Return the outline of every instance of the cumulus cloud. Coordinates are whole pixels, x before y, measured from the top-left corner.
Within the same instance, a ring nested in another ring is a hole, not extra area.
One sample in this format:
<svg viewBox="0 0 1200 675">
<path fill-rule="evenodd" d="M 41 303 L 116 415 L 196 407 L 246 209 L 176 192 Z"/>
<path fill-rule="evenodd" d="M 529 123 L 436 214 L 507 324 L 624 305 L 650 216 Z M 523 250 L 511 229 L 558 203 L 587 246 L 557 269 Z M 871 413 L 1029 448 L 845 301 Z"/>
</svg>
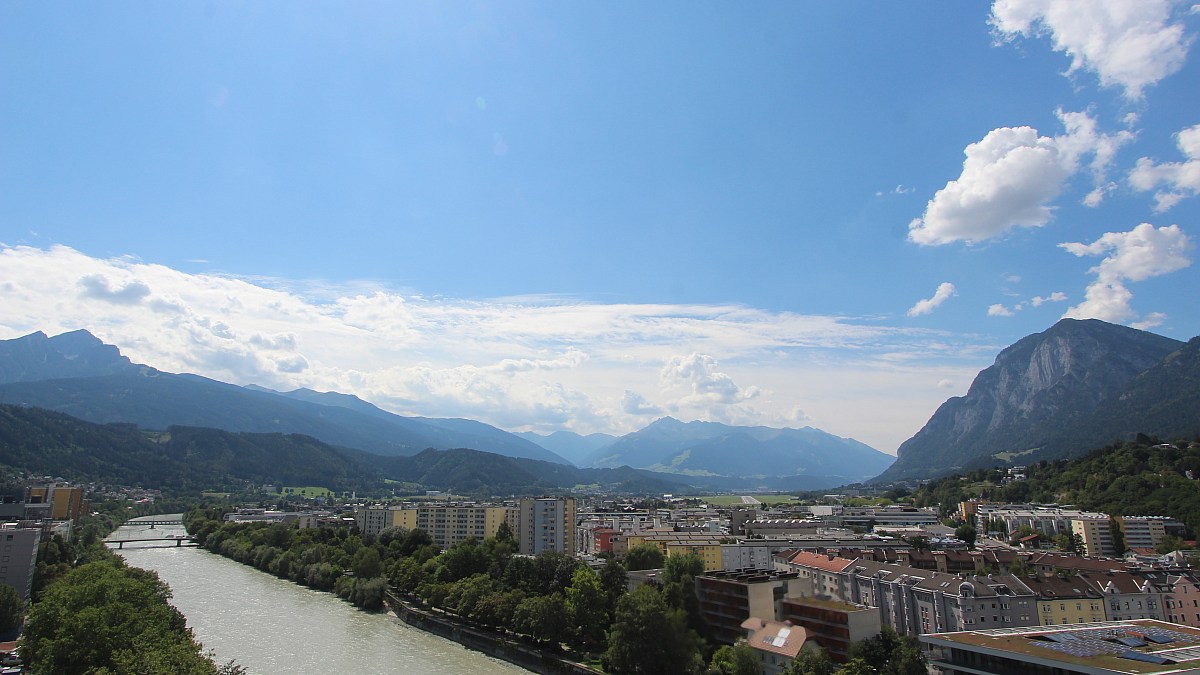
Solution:
<svg viewBox="0 0 1200 675">
<path fill-rule="evenodd" d="M 1169 209 L 1185 197 L 1200 194 L 1200 124 L 1181 130 L 1176 136 L 1178 146 L 1186 159 L 1182 162 L 1157 163 L 1146 157 L 1140 158 L 1129 176 L 1130 185 L 1141 191 L 1149 191 L 1160 185 L 1168 186 L 1166 190 L 1160 190 L 1155 193 L 1155 212 L 1162 212 Z"/>
<path fill-rule="evenodd" d="M 1144 326 L 1148 320 L 1155 325 L 1163 320 L 1164 315 L 1154 314 L 1139 319 L 1131 304 L 1133 293 L 1126 287 L 1126 282 L 1135 282 L 1177 271 L 1191 265 L 1189 252 L 1193 246 L 1186 234 L 1176 225 L 1156 228 L 1148 223 L 1143 223 L 1128 232 L 1108 232 L 1090 244 L 1063 242 L 1060 247 L 1076 256 L 1104 256 L 1103 260 L 1090 270 L 1097 278 L 1087 287 L 1084 301 L 1068 310 L 1064 316 L 1070 318 L 1096 318 L 1115 323 L 1127 323 L 1138 321 Z"/>
<path fill-rule="evenodd" d="M 1002 235 L 1015 228 L 1040 228 L 1051 219 L 1053 212 L 1050 202 L 1059 195 L 1066 180 L 1078 171 L 1083 159 L 1090 155 L 1089 167 L 1097 187 L 1084 201 L 1092 206 L 1099 204 L 1108 188 L 1106 169 L 1119 148 L 1135 138 L 1131 131 L 1124 130 L 1111 134 L 1100 133 L 1094 119 L 1086 113 L 1057 111 L 1066 133 L 1055 137 L 1042 136 L 1032 127 L 1005 127 L 992 130 L 979 141 L 966 146 L 962 172 L 958 179 L 950 181 L 928 202 L 923 215 L 909 223 L 909 240 L 922 245 L 941 245 L 956 242 L 976 243 Z"/>
<path fill-rule="evenodd" d="M 989 306 L 987 310 L 987 316 L 995 316 L 1010 317 L 1014 315 L 1014 311 L 1001 304 L 996 303 Z"/>
<path fill-rule="evenodd" d="M 907 316 L 913 317 L 930 314 L 935 309 L 955 294 L 955 288 L 954 284 L 947 282 L 942 282 L 937 288 L 934 294 L 931 298 L 919 300 L 916 304 L 907 311 Z"/>
<path fill-rule="evenodd" d="M 941 401 L 934 392 L 919 391 L 932 373 L 962 381 L 988 364 L 999 346 L 924 328 L 885 325 L 880 321 L 768 311 L 737 305 L 601 304 L 560 297 L 487 300 L 430 299 L 358 281 L 344 285 L 185 272 L 128 258 L 96 259 L 67 247 L 0 246 L 0 340 L 42 330 L 51 335 L 84 327 L 138 362 L 174 372 L 190 372 L 237 384 L 256 384 L 283 391 L 299 387 L 351 393 L 399 414 L 472 418 L 511 429 L 629 432 L 645 424 L 645 415 L 671 411 L 682 418 L 784 426 L 810 416 L 817 427 L 891 451 L 919 427 Z M 866 420 L 857 412 L 864 401 L 880 412 Z M 646 392 L 649 399 L 626 396 L 626 392 Z"/>
<path fill-rule="evenodd" d="M 641 395 L 627 389 L 622 396 L 621 405 L 621 410 L 627 414 L 641 416 L 651 416 L 663 414 L 663 409 L 649 402 Z"/>
<path fill-rule="evenodd" d="M 136 304 L 151 294 L 151 289 L 143 282 L 136 280 L 132 280 L 125 282 L 115 282 L 100 274 L 90 274 L 79 279 L 79 285 L 83 288 L 82 295 L 87 298 L 101 300 L 117 304 Z"/>
<path fill-rule="evenodd" d="M 1181 23 L 1171 23 L 1171 11 L 1174 3 L 1169 0 L 1110 0 L 1103 2 L 1081 2 L 1077 0 L 995 0 L 989 22 L 1001 40 L 1010 41 L 1018 37 L 1050 37 L 1054 50 L 1065 53 L 1071 60 L 1067 76 L 1083 69 L 1095 73 L 1103 87 L 1120 86 L 1128 99 L 1140 99 L 1145 88 L 1176 72 L 1184 65 L 1191 40 Z"/>
</svg>

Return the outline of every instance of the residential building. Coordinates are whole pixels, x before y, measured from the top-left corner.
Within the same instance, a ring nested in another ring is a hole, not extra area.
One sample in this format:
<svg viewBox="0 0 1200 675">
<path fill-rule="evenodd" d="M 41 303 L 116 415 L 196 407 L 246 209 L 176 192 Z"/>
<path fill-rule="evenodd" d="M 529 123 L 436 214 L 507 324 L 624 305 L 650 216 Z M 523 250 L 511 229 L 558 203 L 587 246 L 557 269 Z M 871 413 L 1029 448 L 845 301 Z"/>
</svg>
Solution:
<svg viewBox="0 0 1200 675">
<path fill-rule="evenodd" d="M 1092 557 L 1114 556 L 1119 553 L 1116 549 L 1112 533 L 1112 525 L 1110 519 L 1106 517 L 1095 517 L 1079 518 L 1072 520 L 1072 533 L 1080 538 L 1086 555 Z"/>
<path fill-rule="evenodd" d="M 574 498 L 541 497 L 543 498 L 520 498 L 517 509 L 510 516 L 510 524 L 517 538 L 518 550 L 521 554 L 534 555 L 549 551 L 566 553 L 572 555 L 576 553 L 576 508 Z"/>
<path fill-rule="evenodd" d="M 806 630 L 807 641 L 817 643 L 837 662 L 845 662 L 848 658 L 848 652 L 851 644 L 867 639 L 879 633 L 881 629 L 880 613 L 877 608 L 809 597 L 785 597 L 780 606 L 780 618 Z"/>
<path fill-rule="evenodd" d="M 35 519 L 70 520 L 76 523 L 80 517 L 88 512 L 88 503 L 84 496 L 83 487 L 74 487 L 55 483 L 42 487 L 27 487 L 25 493 L 26 518 Z"/>
<path fill-rule="evenodd" d="M 419 528 L 429 534 L 435 544 L 442 548 L 448 548 L 469 539 L 483 540 L 494 536 L 513 510 L 509 507 L 491 505 L 463 504 L 363 507 L 355 512 L 355 521 L 363 535 L 377 536 L 386 529 L 398 527 L 410 530 Z"/>
<path fill-rule="evenodd" d="M 1043 626 L 1090 623 L 1106 621 L 1104 594 L 1087 578 L 1079 575 L 1067 576 L 1039 576 L 1024 578 L 1027 586 L 1037 594 L 1037 607 L 1038 623 Z"/>
<path fill-rule="evenodd" d="M 1159 516 L 1114 516 L 1113 520 L 1123 535 L 1125 549 L 1155 549 L 1161 544 L 1166 534 L 1166 527 L 1168 518 Z"/>
<path fill-rule="evenodd" d="M 777 675 L 790 666 L 805 645 L 807 636 L 804 628 L 795 626 L 788 622 L 781 622 L 752 617 L 745 620 L 741 626 L 745 630 L 746 643 L 754 652 L 760 661 L 762 675 Z"/>
<path fill-rule="evenodd" d="M 1115 621 L 1147 618 L 1162 620 L 1166 617 L 1163 612 L 1164 604 L 1162 594 L 1156 586 L 1147 578 L 1127 572 L 1106 572 L 1102 573 L 1079 573 L 1077 576 L 1102 593 L 1106 620 Z"/>
<path fill-rule="evenodd" d="M 37 554 L 42 532 L 40 527 L 22 527 L 17 523 L 0 524 L 0 582 L 14 587 L 22 600 L 27 601 L 30 595 L 34 573 L 36 568 Z"/>
<path fill-rule="evenodd" d="M 779 604 L 786 597 L 801 595 L 796 573 L 766 569 L 734 572 L 718 571 L 704 574 L 694 579 L 701 614 L 709 628 L 712 639 L 719 644 L 733 644 L 745 634 L 741 624 L 751 617 L 779 617 Z"/>
<path fill-rule="evenodd" d="M 1035 675 L 1159 675 L 1200 672 L 1200 630 L 1149 619 L 1053 627 L 1032 627 L 1025 629 L 999 629 L 924 635 L 919 638 L 925 648 L 931 672 L 943 675 L 977 675 L 984 673 Z"/>
</svg>

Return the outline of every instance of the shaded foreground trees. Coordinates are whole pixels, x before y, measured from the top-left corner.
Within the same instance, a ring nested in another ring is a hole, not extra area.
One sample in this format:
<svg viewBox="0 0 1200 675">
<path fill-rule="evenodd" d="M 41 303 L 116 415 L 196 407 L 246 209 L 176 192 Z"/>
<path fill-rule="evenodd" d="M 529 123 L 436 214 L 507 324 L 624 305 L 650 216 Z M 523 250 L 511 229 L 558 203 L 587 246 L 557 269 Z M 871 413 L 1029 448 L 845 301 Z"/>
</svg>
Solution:
<svg viewBox="0 0 1200 675">
<path fill-rule="evenodd" d="M 170 590 L 154 573 L 127 566 L 110 553 L 107 558 L 75 568 L 47 587 L 41 600 L 31 609 L 19 650 L 21 657 L 34 672 L 55 673 L 109 672 L 124 673 L 204 675 L 243 672 L 231 664 L 220 669 L 201 650 L 181 613 L 169 604 Z"/>
</svg>

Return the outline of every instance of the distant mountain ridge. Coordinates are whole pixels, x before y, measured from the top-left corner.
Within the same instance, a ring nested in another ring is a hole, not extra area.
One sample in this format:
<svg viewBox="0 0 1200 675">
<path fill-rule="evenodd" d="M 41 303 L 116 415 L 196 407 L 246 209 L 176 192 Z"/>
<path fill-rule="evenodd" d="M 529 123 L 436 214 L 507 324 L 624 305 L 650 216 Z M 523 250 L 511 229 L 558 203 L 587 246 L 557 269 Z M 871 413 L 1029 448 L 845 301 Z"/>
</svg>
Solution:
<svg viewBox="0 0 1200 675">
<path fill-rule="evenodd" d="M 695 421 L 685 423 L 670 417 L 663 417 L 641 430 L 622 437 L 598 449 L 585 459 L 587 466 L 606 467 L 625 465 L 657 471 L 695 476 L 750 477 L 773 478 L 788 476 L 808 476 L 826 478 L 830 486 L 865 480 L 890 465 L 894 458 L 853 439 L 841 438 L 810 427 L 799 429 L 733 426 L 712 422 Z"/>
<path fill-rule="evenodd" d="M 95 424 L 61 413 L 32 407 L 0 405 L 0 463 L 34 472 L 121 484 L 193 489 L 216 488 L 237 480 L 257 485 L 321 486 L 337 491 L 386 488 L 385 480 L 466 494 L 536 494 L 543 491 L 569 489 L 581 484 L 603 483 L 609 490 L 644 494 L 676 490 L 683 486 L 674 478 L 626 468 L 609 470 L 579 469 L 564 464 L 504 456 L 467 449 L 425 450 L 411 456 L 385 457 L 351 449 L 335 447 L 301 434 L 231 432 L 219 429 L 174 426 L 159 432 L 145 432 L 130 424 Z"/>
<path fill-rule="evenodd" d="M 979 373 L 965 396 L 947 399 L 919 432 L 899 447 L 897 462 L 875 479 L 879 481 L 922 479 L 978 467 L 1009 463 L 1026 463 L 1075 455 L 1142 432 L 1167 436 L 1200 433 L 1200 408 L 1196 394 L 1200 378 L 1200 342 L 1185 343 L 1144 331 L 1095 320 L 1063 319 L 1046 331 L 1028 336 L 1001 351 L 993 365 Z"/>
<path fill-rule="evenodd" d="M 383 455 L 413 455 L 425 449 L 473 448 L 505 455 L 569 464 L 566 460 L 535 444 L 479 422 L 405 417 L 386 412 L 352 395 L 297 390 L 283 394 L 259 387 L 241 387 L 190 374 L 174 374 L 129 362 L 115 347 L 105 344 L 84 330 L 49 338 L 39 332 L 14 340 L 0 341 L 0 403 L 36 406 L 59 411 L 96 423 L 129 422 L 148 429 L 163 429 L 175 425 L 218 428 L 234 432 L 306 434 L 328 443 Z"/>
<path fill-rule="evenodd" d="M 569 460 L 577 466 L 581 466 L 588 455 L 600 448 L 615 441 L 618 437 L 610 434 L 600 433 L 595 433 L 584 435 L 569 431 L 560 430 L 547 435 L 539 434 L 535 432 L 515 432 L 519 436 L 535 443 Z"/>
</svg>

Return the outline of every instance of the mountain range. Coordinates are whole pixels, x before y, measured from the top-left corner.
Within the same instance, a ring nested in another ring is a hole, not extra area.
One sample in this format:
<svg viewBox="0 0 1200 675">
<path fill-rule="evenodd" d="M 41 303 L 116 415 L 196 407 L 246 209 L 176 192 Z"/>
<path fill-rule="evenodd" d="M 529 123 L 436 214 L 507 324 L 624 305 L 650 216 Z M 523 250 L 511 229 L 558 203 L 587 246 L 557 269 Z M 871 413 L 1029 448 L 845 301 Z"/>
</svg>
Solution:
<svg viewBox="0 0 1200 675">
<path fill-rule="evenodd" d="M 28 405 L 59 411 L 96 423 L 126 422 L 148 429 L 164 429 L 173 425 L 218 428 L 234 432 L 297 433 L 315 437 L 333 445 L 354 448 L 381 455 L 413 455 L 425 449 L 479 448 L 505 455 L 569 464 L 567 460 L 539 446 L 497 428 L 469 420 L 442 420 L 397 416 L 350 395 L 309 391 L 277 392 L 259 387 L 242 387 L 190 374 L 174 374 L 130 362 L 118 349 L 81 330 L 49 338 L 41 331 L 14 340 L 0 341 L 0 403 Z"/>
<path fill-rule="evenodd" d="M 414 455 L 425 450 L 473 449 L 511 457 L 598 469 L 615 469 L 625 466 L 662 473 L 666 484 L 749 489 L 816 489 L 868 478 L 885 468 L 892 458 L 853 440 L 838 438 L 816 429 L 774 429 L 661 419 L 640 431 L 620 438 L 604 434 L 513 434 L 474 420 L 408 417 L 392 414 L 352 395 L 303 389 L 281 392 L 254 385 L 242 387 L 190 374 L 174 374 L 135 363 L 84 330 L 49 337 L 40 332 L 0 343 L 0 403 L 55 410 L 96 424 L 125 423 L 153 431 L 175 427 L 208 428 L 238 433 L 302 435 L 330 445 L 389 457 Z"/>
<path fill-rule="evenodd" d="M 999 353 L 993 365 L 978 374 L 965 396 L 951 398 L 941 405 L 922 429 L 899 447 L 897 461 L 877 478 L 875 482 L 922 479 L 985 466 L 1027 464 L 1041 460 L 1073 457 L 1116 441 L 1132 439 L 1139 433 L 1174 439 L 1200 436 L 1200 337 L 1185 343 L 1151 333 L 1097 320 L 1063 319 L 1042 333 L 1027 336 Z"/>
</svg>

